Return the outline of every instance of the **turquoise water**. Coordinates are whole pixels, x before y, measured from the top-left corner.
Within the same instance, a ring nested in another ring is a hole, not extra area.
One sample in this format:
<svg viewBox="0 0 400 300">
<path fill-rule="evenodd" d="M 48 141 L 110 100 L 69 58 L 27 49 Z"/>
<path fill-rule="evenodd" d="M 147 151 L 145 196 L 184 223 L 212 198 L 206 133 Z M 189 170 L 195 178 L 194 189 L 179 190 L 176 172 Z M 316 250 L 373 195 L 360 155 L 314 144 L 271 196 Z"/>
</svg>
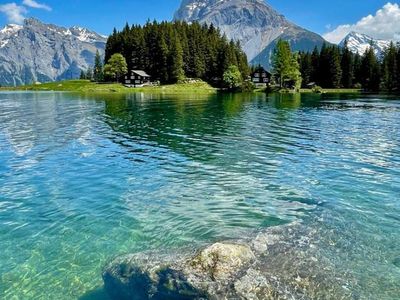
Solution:
<svg viewBox="0 0 400 300">
<path fill-rule="evenodd" d="M 197 246 L 217 240 L 242 237 L 255 230 L 300 220 L 321 231 L 321 253 L 335 263 L 337 276 L 352 276 L 353 299 L 400 299 L 400 100 L 379 97 L 290 95 L 149 96 L 141 94 L 87 97 L 60 93 L 0 93 L 0 299 L 107 299 L 102 290 L 101 269 L 115 255 L 131 252 Z"/>
</svg>

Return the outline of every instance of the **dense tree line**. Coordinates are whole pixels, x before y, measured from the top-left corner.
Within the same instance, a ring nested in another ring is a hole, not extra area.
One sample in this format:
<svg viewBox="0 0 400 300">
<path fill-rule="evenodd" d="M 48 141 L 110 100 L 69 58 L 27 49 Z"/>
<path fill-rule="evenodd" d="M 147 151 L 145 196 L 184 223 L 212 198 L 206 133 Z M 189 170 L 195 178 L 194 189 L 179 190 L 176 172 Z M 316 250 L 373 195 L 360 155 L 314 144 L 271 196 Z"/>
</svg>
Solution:
<svg viewBox="0 0 400 300">
<path fill-rule="evenodd" d="M 299 52 L 299 63 L 303 81 L 301 86 L 306 87 L 312 82 L 324 88 L 362 88 L 368 91 L 377 91 L 381 90 L 390 91 L 400 91 L 400 46 L 393 43 L 383 52 L 381 56 L 377 56 L 372 46 L 367 49 L 363 55 L 355 54 L 351 52 L 346 42 L 343 48 L 333 45 L 324 44 L 320 50 L 315 48 L 313 52 Z"/>
<path fill-rule="evenodd" d="M 232 66 L 236 66 L 244 79 L 249 75 L 249 68 L 246 56 L 238 43 L 229 40 L 212 25 L 201 25 L 197 23 L 190 24 L 183 22 L 147 22 L 144 26 L 138 25 L 129 26 L 128 23 L 121 32 L 114 29 L 106 44 L 105 63 L 116 53 L 121 53 L 126 60 L 129 69 L 136 69 L 145 70 L 154 80 L 158 80 L 162 83 L 175 83 L 186 77 L 193 78 L 198 78 L 217 85 L 221 85 L 226 71 Z"/>
</svg>

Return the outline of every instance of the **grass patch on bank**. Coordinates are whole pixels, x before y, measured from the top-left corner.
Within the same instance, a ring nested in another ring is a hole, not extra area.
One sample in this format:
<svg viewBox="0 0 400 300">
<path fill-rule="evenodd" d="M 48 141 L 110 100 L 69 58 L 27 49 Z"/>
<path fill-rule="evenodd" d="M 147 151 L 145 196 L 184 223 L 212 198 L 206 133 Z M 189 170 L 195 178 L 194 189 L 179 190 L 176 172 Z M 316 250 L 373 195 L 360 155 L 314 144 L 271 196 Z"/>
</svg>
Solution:
<svg viewBox="0 0 400 300">
<path fill-rule="evenodd" d="M 359 89 L 342 89 L 338 88 L 340 89 L 321 89 L 321 92 L 319 93 L 361 93 L 361 90 Z M 316 93 L 315 90 L 311 89 L 300 89 L 299 93 Z"/>
<path fill-rule="evenodd" d="M 2 87 L 0 90 L 17 91 L 62 91 L 69 92 L 92 93 L 133 93 L 137 92 L 150 93 L 215 93 L 217 90 L 205 82 L 185 83 L 169 85 L 154 86 L 150 86 L 134 88 L 129 88 L 117 83 L 105 84 L 100 84 L 92 82 L 88 80 L 67 80 L 69 81 L 54 82 L 14 87 Z"/>
</svg>

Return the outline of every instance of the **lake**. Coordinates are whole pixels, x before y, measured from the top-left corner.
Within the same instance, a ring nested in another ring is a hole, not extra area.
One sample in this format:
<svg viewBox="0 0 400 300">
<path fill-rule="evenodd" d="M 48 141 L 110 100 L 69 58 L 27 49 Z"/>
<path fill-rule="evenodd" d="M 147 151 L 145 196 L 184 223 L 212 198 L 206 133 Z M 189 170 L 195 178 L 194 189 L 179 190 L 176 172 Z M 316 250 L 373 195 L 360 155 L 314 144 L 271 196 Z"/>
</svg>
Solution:
<svg viewBox="0 0 400 300">
<path fill-rule="evenodd" d="M 107 299 L 102 287 L 102 269 L 109 260 L 120 254 L 149 250 L 179 249 L 188 246 L 196 248 L 211 242 L 240 237 L 269 226 L 278 226 L 300 221 L 311 228 L 317 228 L 321 255 L 334 264 L 335 277 L 351 277 L 351 299 L 400 299 L 400 98 L 352 95 L 266 95 L 262 94 L 184 95 L 175 96 L 138 94 L 83 96 L 65 93 L 49 93 L 1 92 L 0 100 L 0 299 Z"/>
</svg>

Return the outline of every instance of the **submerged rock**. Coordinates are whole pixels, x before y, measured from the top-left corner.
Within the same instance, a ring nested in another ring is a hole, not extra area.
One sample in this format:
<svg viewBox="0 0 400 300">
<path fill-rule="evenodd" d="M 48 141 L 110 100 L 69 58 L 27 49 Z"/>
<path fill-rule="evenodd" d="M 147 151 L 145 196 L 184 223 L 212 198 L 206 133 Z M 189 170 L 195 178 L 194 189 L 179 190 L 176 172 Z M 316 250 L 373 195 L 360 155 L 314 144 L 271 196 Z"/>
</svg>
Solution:
<svg viewBox="0 0 400 300">
<path fill-rule="evenodd" d="M 103 274 L 106 289 L 114 299 L 207 299 L 230 294 L 229 287 L 242 269 L 253 261 L 255 257 L 249 246 L 240 244 L 226 243 L 216 243 L 191 256 L 187 253 L 180 258 L 168 256 L 155 256 L 151 253 L 144 253 L 120 257 L 111 262 L 106 268 Z"/>
<path fill-rule="evenodd" d="M 158 299 L 279 299 L 354 299 L 347 287 L 350 283 L 334 274 L 334 265 L 318 253 L 314 237 L 317 233 L 297 224 L 292 225 L 270 228 L 246 240 L 216 243 L 194 253 L 189 251 L 182 253 L 170 255 L 147 252 L 119 257 L 106 266 L 103 275 L 106 290 L 113 299 Z"/>
</svg>

